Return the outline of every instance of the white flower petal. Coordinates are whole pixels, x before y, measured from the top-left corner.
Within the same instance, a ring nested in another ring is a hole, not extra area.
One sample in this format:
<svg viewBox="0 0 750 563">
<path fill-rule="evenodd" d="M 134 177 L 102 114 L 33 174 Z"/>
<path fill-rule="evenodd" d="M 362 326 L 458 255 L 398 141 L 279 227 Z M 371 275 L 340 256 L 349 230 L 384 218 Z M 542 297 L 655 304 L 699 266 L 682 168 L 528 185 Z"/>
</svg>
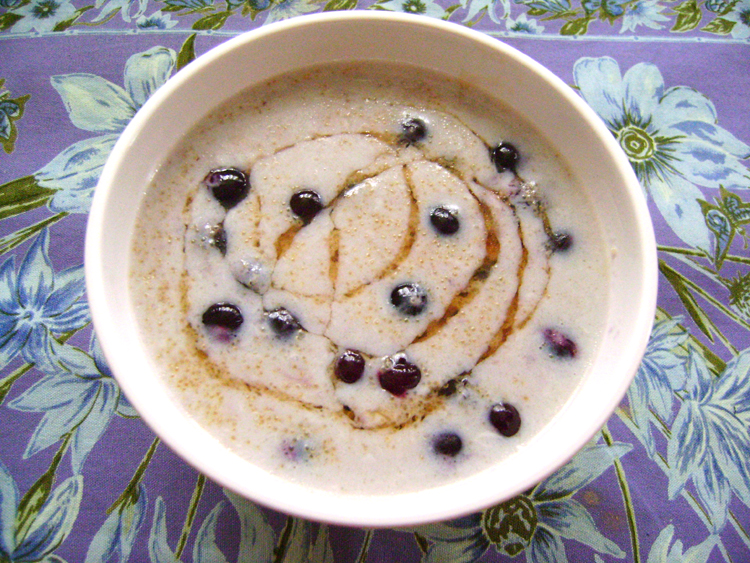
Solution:
<svg viewBox="0 0 750 563">
<path fill-rule="evenodd" d="M 709 252 L 711 248 L 709 230 L 705 223 L 704 217 L 697 199 L 706 199 L 700 189 L 686 180 L 675 175 L 670 175 L 667 182 L 654 177 L 649 184 L 648 188 L 658 209 L 673 232 L 684 242 L 694 248 L 698 248 Z"/>
<path fill-rule="evenodd" d="M 731 155 L 740 159 L 745 159 L 750 158 L 750 146 L 736 138 L 734 135 L 721 127 L 710 122 L 695 120 L 688 120 L 676 123 L 664 130 L 664 134 L 668 136 L 675 135 L 687 135 L 692 139 L 707 143 Z"/>
<path fill-rule="evenodd" d="M 575 83 L 584 99 L 611 128 L 622 119 L 623 114 L 622 105 L 623 91 L 622 80 L 618 64 L 614 59 L 607 57 L 601 58 L 581 58 L 576 62 L 573 72 Z"/>
<path fill-rule="evenodd" d="M 646 123 L 655 112 L 664 91 L 664 83 L 661 73 L 655 65 L 647 63 L 639 63 L 628 70 L 623 78 L 623 87 L 624 103 L 627 110 L 637 123 Z"/>
<path fill-rule="evenodd" d="M 120 133 L 136 112 L 131 99 L 122 88 L 96 75 L 83 73 L 52 76 L 50 80 L 52 85 L 61 96 L 72 123 L 77 127 L 84 130 L 100 133 Z"/>
<path fill-rule="evenodd" d="M 49 203 L 50 209 L 55 212 L 86 213 L 90 207 L 94 189 L 98 181 L 102 169 L 119 135 L 115 134 L 90 138 L 73 144 L 61 152 L 49 163 L 35 173 L 36 178 L 41 186 L 58 190 L 52 197 Z"/>
<path fill-rule="evenodd" d="M 674 124 L 689 120 L 694 121 L 703 121 L 709 123 L 715 123 L 717 119 L 717 114 L 713 103 L 703 94 L 692 88 L 684 86 L 677 86 L 667 90 L 660 101 L 658 111 L 654 113 L 652 123 L 659 131 Z"/>
<path fill-rule="evenodd" d="M 734 156 L 712 144 L 694 139 L 685 139 L 675 144 L 677 157 L 680 162 L 677 167 L 680 173 L 689 181 L 701 186 L 716 188 L 723 186 L 728 189 L 747 189 L 750 184 L 750 171 Z"/>
<path fill-rule="evenodd" d="M 176 53 L 171 49 L 163 47 L 155 47 L 147 51 L 131 56 L 126 63 L 124 73 L 124 83 L 128 93 L 135 103 L 136 108 L 140 108 L 153 93 L 167 81 L 173 71 L 176 61 Z"/>
</svg>

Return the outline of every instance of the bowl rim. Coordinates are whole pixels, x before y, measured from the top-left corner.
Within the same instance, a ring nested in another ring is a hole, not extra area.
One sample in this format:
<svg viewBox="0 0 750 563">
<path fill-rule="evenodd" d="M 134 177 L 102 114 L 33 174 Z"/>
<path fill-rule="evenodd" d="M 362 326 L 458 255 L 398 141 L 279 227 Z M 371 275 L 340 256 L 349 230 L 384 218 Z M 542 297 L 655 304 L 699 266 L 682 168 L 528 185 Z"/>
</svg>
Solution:
<svg viewBox="0 0 750 563">
<path fill-rule="evenodd" d="M 85 275 L 92 320 L 97 335 L 105 335 L 99 342 L 121 388 L 149 427 L 185 461 L 220 485 L 262 505 L 303 518 L 336 524 L 365 527 L 386 527 L 416 525 L 457 517 L 485 508 L 520 493 L 544 479 L 570 459 L 604 424 L 624 395 L 635 374 L 648 341 L 656 307 L 658 273 L 655 236 L 643 192 L 630 164 L 606 126 L 586 102 L 552 72 L 531 58 L 508 45 L 481 32 L 446 21 L 396 12 L 355 10 L 312 14 L 272 23 L 240 35 L 213 47 L 171 78 L 149 98 L 127 126 L 117 141 L 103 170 L 97 186 L 88 221 L 85 245 Z M 474 491 L 468 497 L 486 496 L 486 502 L 439 502 L 435 500 L 436 492 L 456 496 L 463 491 L 454 483 L 425 491 L 378 496 L 350 495 L 337 499 L 334 492 L 311 490 L 280 480 L 278 485 L 287 489 L 282 497 L 274 489 L 260 490 L 235 480 L 240 467 L 223 458 L 231 468 L 217 466 L 217 460 L 202 457 L 195 446 L 196 441 L 208 448 L 206 439 L 184 440 L 185 430 L 154 413 L 127 377 L 119 375 L 118 362 L 123 353 L 115 342 L 117 329 L 106 303 L 107 288 L 104 279 L 103 241 L 107 236 L 104 217 L 119 169 L 140 132 L 154 114 L 191 76 L 248 43 L 273 34 L 283 34 L 290 30 L 322 23 L 358 21 L 392 22 L 427 28 L 478 42 L 520 63 L 549 85 L 569 103 L 601 140 L 608 154 L 613 158 L 633 209 L 643 267 L 640 278 L 643 291 L 635 324 L 642 329 L 631 342 L 633 349 L 632 359 L 624 370 L 631 376 L 621 378 L 614 394 L 597 406 L 586 427 L 588 432 L 577 437 L 576 447 L 556 456 L 554 466 L 542 465 L 528 470 L 523 480 L 500 495 Z M 393 511 L 394 499 L 400 499 L 397 511 Z"/>
</svg>

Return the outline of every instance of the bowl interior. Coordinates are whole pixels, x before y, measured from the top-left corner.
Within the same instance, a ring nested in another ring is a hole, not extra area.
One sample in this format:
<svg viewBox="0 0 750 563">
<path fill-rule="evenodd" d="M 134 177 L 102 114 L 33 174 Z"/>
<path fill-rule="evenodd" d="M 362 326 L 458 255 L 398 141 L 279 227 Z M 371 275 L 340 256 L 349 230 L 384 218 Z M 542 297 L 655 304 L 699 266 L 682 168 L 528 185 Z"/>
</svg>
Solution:
<svg viewBox="0 0 750 563">
<path fill-rule="evenodd" d="M 126 394 L 150 426 L 182 457 L 220 484 L 275 509 L 317 520 L 360 526 L 396 526 L 445 519 L 485 507 L 525 490 L 559 467 L 597 431 L 621 399 L 634 374 L 650 332 L 656 300 L 656 267 L 654 235 L 638 182 L 611 134 L 579 97 L 546 69 L 498 41 L 452 24 L 399 14 L 354 12 L 309 16 L 268 26 L 222 44 L 182 70 L 149 100 L 123 133 L 102 174 L 91 211 L 86 243 L 86 274 L 93 319 L 103 350 Z M 128 288 L 128 259 L 138 208 L 150 178 L 178 141 L 208 111 L 250 85 L 280 74 L 324 62 L 382 60 L 413 65 L 448 74 L 503 100 L 544 133 L 597 203 L 613 255 L 609 322 L 594 373 L 588 377 L 555 422 L 501 468 L 495 468 L 438 489 L 387 496 L 347 496 L 303 487 L 265 473 L 227 450 L 171 402 L 139 340 Z"/>
</svg>

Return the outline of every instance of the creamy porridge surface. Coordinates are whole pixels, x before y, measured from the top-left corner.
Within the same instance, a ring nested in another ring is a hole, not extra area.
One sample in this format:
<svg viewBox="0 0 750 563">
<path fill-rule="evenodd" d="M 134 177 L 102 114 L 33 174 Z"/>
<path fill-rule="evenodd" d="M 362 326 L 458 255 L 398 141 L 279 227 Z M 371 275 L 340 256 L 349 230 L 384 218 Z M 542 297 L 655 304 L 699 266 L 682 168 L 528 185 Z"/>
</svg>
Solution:
<svg viewBox="0 0 750 563">
<path fill-rule="evenodd" d="M 370 63 L 323 67 L 279 78 L 241 94 L 200 122 L 156 172 L 139 215 L 132 254 L 130 289 L 144 342 L 178 403 L 227 447 L 269 471 L 318 488 L 353 493 L 401 492 L 436 486 L 501 463 L 541 431 L 570 398 L 596 356 L 608 309 L 608 257 L 593 205 L 541 135 L 500 104 L 461 83 L 410 68 Z"/>
</svg>

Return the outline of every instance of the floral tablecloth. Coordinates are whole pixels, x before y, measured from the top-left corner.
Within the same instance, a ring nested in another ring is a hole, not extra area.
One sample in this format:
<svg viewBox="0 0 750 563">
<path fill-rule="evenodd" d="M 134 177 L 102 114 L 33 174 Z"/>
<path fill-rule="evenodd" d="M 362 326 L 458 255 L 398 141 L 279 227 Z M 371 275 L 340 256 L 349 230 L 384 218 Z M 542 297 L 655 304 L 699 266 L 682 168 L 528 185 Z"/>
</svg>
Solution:
<svg viewBox="0 0 750 563">
<path fill-rule="evenodd" d="M 213 0 L 0 0 L 0 293 L 0 562 L 94 563 L 353 562 L 471 562 L 476 561 L 697 563 L 750 561 L 750 250 L 750 0 L 458 0 Z M 626 398 L 595 439 L 559 471 L 516 499 L 462 519 L 404 530 L 360 530 L 307 522 L 256 506 L 225 491 L 191 469 L 156 439 L 118 390 L 92 333 L 82 270 L 86 216 L 101 167 L 119 134 L 152 92 L 196 56 L 240 32 L 306 13 L 348 9 L 404 11 L 452 21 L 496 36 L 541 62 L 576 89 L 602 118 L 629 157 L 647 197 L 657 235 L 660 270 L 659 308 L 646 355 Z"/>
</svg>

